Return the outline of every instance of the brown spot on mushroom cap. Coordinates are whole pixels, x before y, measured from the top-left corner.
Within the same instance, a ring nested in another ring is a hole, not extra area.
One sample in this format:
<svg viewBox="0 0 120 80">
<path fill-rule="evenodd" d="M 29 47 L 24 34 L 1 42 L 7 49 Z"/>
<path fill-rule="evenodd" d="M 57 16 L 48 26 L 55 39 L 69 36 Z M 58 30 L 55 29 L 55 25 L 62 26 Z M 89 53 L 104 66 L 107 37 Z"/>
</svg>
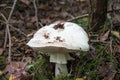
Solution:
<svg viewBox="0 0 120 80">
<path fill-rule="evenodd" d="M 49 39 L 49 33 L 43 35 L 45 39 Z"/>
<path fill-rule="evenodd" d="M 63 23 L 59 23 L 53 27 L 55 30 L 60 29 L 64 29 L 64 24 Z"/>
<path fill-rule="evenodd" d="M 62 38 L 58 36 L 57 35 L 56 40 L 60 42 L 64 42 L 66 40 L 62 39 L 60 39 Z"/>
<path fill-rule="evenodd" d="M 60 37 L 56 37 L 56 40 L 60 40 Z"/>
</svg>

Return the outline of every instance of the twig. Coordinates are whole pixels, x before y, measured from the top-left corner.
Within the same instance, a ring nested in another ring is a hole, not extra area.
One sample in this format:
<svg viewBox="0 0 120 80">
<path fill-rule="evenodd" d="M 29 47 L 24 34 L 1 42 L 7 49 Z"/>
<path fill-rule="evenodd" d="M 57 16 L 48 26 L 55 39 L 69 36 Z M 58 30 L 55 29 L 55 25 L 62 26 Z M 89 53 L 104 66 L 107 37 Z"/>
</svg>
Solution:
<svg viewBox="0 0 120 80">
<path fill-rule="evenodd" d="M 5 50 L 7 42 L 8 35 L 7 34 L 7 28 L 5 29 L 5 33 L 4 44 L 3 49 Z M 7 21 L 7 20 L 5 16 L 1 13 L 0 14 L 3 18 L 5 21 L 5 25 Z"/>
<path fill-rule="evenodd" d="M 5 15 L 0 12 L 1 17 L 2 16 L 5 21 L 7 21 L 7 18 L 4 16 Z"/>
<path fill-rule="evenodd" d="M 4 44 L 3 49 L 5 50 L 7 43 L 7 39 L 8 37 L 7 32 L 7 28 L 5 29 L 5 33 Z"/>
<path fill-rule="evenodd" d="M 9 50 L 8 61 L 11 62 L 11 36 L 9 28 L 9 22 L 11 18 L 12 14 L 16 4 L 17 0 L 14 0 L 14 2 L 11 10 L 8 18 L 6 24 L 6 30 L 8 35 L 9 43 Z"/>
<path fill-rule="evenodd" d="M 9 24 L 9 26 L 13 29 L 26 37 L 28 36 L 24 33 L 24 32 L 19 29 L 15 28 L 14 26 Z M 0 21 L 1 22 L 5 24 L 7 23 L 1 20 Z"/>
<path fill-rule="evenodd" d="M 67 14 L 72 18 L 70 19 L 74 19 L 75 17 L 71 14 Z"/>
<path fill-rule="evenodd" d="M 43 25 L 40 21 L 39 24 L 42 28 L 43 26 Z"/>
<path fill-rule="evenodd" d="M 78 16 L 74 18 L 66 20 L 69 21 L 71 21 L 81 18 L 90 16 L 87 14 L 83 14 L 85 15 Z"/>
<path fill-rule="evenodd" d="M 35 14 L 36 22 L 37 29 L 39 29 L 39 28 L 38 15 L 37 7 L 35 1 L 36 0 L 33 0 L 33 5 L 35 10 Z"/>
<path fill-rule="evenodd" d="M 90 40 L 90 42 L 97 43 L 103 43 L 107 44 L 111 42 L 110 41 L 106 41 L 94 40 Z"/>
<path fill-rule="evenodd" d="M 116 11 L 120 11 L 120 9 L 115 9 L 113 10 L 108 10 L 107 13 L 110 13 Z"/>
<path fill-rule="evenodd" d="M 11 54 L 11 45 L 10 47 L 11 43 L 11 37 L 9 29 L 9 21 L 12 14 L 11 12 L 7 21 L 7 18 L 3 15 L 5 14 L 0 13 L 0 14 L 3 18 L 5 21 L 4 23 L 6 24 L 5 35 L 4 46 L 3 47 L 5 51 L 5 49 L 7 44 L 7 40 L 9 36 L 9 54 Z M 13 12 L 12 9 L 11 11 Z M 9 58 L 10 58 L 9 56 L 8 60 Z M 9 60 L 9 61 L 10 61 L 11 60 Z"/>
<path fill-rule="evenodd" d="M 9 25 L 10 27 L 18 32 L 26 37 L 28 36 L 24 33 L 24 32 L 19 29 L 18 29 L 11 25 Z"/>
</svg>

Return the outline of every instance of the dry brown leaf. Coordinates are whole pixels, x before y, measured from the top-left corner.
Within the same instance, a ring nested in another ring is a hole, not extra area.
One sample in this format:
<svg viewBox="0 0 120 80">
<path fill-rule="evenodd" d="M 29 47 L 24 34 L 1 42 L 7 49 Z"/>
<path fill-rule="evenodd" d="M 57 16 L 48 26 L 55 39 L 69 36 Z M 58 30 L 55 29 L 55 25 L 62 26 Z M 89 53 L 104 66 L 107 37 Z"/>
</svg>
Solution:
<svg viewBox="0 0 120 80">
<path fill-rule="evenodd" d="M 0 4 L 0 7 L 4 7 L 8 5 L 6 4 Z"/>
<path fill-rule="evenodd" d="M 28 26 L 26 27 L 32 28 L 33 27 L 33 23 L 29 22 L 25 24 Z"/>
<path fill-rule="evenodd" d="M 120 22 L 120 15 L 116 13 L 112 19 L 114 20 L 112 21 L 119 22 Z"/>
<path fill-rule="evenodd" d="M 55 12 L 56 11 L 58 11 L 62 8 L 59 6 L 58 6 L 54 7 Z"/>
<path fill-rule="evenodd" d="M 64 12 L 60 13 L 60 16 L 64 17 L 64 18 L 68 16 L 68 13 L 67 12 Z"/>
<path fill-rule="evenodd" d="M 30 22 L 34 23 L 36 21 L 36 17 L 34 15 L 32 18 L 31 16 Z"/>
<path fill-rule="evenodd" d="M 102 42 L 108 39 L 109 33 L 111 31 L 107 31 L 104 35 L 100 37 L 100 42 Z"/>
<path fill-rule="evenodd" d="M 20 0 L 21 2 L 27 5 L 29 5 L 30 4 L 30 0 Z"/>
<path fill-rule="evenodd" d="M 44 4 L 41 4 L 39 7 L 39 9 L 44 10 L 48 8 L 48 6 Z"/>
<path fill-rule="evenodd" d="M 101 65 L 99 69 L 99 72 L 100 76 L 104 77 L 103 78 L 102 80 L 113 80 L 114 77 L 116 73 L 116 71 L 114 63 L 110 62 L 108 62 L 101 64 Z"/>
<path fill-rule="evenodd" d="M 51 20 L 49 18 L 45 18 L 43 19 L 39 19 L 42 21 L 40 22 L 46 24 L 51 23 Z"/>
<path fill-rule="evenodd" d="M 27 27 L 32 28 L 34 26 L 34 22 L 36 22 L 36 17 L 35 16 L 31 16 L 33 17 L 29 17 L 27 20 L 27 24 L 26 22 Z"/>
<path fill-rule="evenodd" d="M 1 56 L 4 50 L 3 48 L 0 48 L 0 54 Z"/>
<path fill-rule="evenodd" d="M 26 66 L 28 62 L 14 62 L 16 61 L 12 62 L 8 65 L 6 67 L 4 71 L 6 74 L 7 72 L 9 76 L 10 75 L 12 74 L 13 76 L 14 74 L 15 79 L 14 80 L 19 80 L 23 80 L 23 78 L 28 76 L 26 70 Z M 10 77 L 9 79 L 13 80 L 12 77 L 11 79 L 11 75 Z M 29 61 L 28 58 L 27 60 Z"/>
</svg>

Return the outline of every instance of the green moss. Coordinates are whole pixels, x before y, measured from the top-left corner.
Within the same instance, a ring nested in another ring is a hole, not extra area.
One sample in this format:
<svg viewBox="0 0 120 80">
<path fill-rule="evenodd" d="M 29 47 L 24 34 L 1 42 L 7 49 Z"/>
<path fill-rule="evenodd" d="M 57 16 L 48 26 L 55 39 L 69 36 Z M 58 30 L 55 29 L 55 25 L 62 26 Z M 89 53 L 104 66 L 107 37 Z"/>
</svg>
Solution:
<svg viewBox="0 0 120 80">
<path fill-rule="evenodd" d="M 82 26 L 83 27 L 88 27 L 88 17 L 83 17 L 85 18 L 82 18 L 72 21 Z"/>
</svg>

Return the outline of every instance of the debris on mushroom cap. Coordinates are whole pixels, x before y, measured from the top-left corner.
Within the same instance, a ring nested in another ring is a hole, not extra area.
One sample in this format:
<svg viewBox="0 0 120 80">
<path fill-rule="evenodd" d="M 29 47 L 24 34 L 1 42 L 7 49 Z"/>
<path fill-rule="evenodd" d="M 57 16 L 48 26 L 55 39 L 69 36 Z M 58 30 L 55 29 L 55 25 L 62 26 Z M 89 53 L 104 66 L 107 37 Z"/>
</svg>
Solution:
<svg viewBox="0 0 120 80">
<path fill-rule="evenodd" d="M 56 29 L 64 29 L 64 24 L 63 23 L 59 23 L 52 28 Z"/>
<path fill-rule="evenodd" d="M 89 50 L 88 37 L 87 33 L 85 32 L 83 28 L 76 24 L 71 22 L 58 22 L 51 24 L 44 27 L 40 29 L 35 33 L 33 37 L 27 44 L 28 45 L 31 47 L 36 48 L 40 48 L 41 51 L 42 49 L 43 53 L 46 49 L 47 47 L 47 51 L 51 52 L 49 51 L 51 51 L 55 52 L 54 51 L 59 49 L 59 47 L 63 49 L 63 51 L 78 51 L 80 50 L 87 51 Z M 55 50 L 50 50 L 53 49 Z"/>
</svg>

